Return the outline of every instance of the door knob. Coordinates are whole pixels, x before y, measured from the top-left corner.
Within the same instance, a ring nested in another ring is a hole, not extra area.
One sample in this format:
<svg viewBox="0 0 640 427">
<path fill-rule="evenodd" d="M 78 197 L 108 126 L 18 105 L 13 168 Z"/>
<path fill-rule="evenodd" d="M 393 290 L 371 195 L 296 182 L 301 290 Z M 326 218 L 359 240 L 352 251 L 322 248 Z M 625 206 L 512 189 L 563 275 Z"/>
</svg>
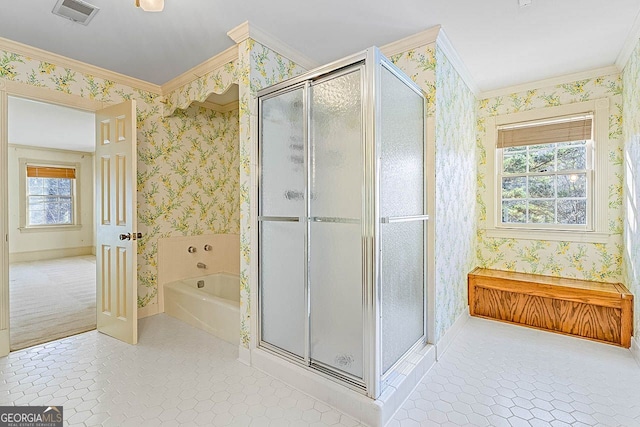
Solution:
<svg viewBox="0 0 640 427">
<path fill-rule="evenodd" d="M 142 238 L 142 233 L 138 232 L 139 233 L 131 233 L 121 234 L 119 235 L 119 239 L 124 241 L 125 240 L 136 240 Z"/>
</svg>

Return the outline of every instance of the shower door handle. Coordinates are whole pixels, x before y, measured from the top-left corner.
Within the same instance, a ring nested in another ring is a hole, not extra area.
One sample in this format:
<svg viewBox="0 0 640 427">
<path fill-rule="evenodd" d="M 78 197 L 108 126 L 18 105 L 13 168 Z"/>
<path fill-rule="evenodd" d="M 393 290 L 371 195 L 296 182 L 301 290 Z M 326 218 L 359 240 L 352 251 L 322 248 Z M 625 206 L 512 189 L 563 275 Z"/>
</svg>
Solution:
<svg viewBox="0 0 640 427">
<path fill-rule="evenodd" d="M 413 216 L 408 216 L 386 217 L 382 217 L 381 220 L 382 223 L 397 223 L 401 222 L 422 221 L 426 221 L 430 218 L 429 217 L 428 215 L 417 215 Z"/>
<path fill-rule="evenodd" d="M 354 218 L 331 217 L 310 217 L 309 220 L 311 222 L 337 223 L 350 224 L 359 224 L 361 223 L 360 219 Z"/>
<path fill-rule="evenodd" d="M 276 216 L 259 216 L 257 221 L 265 221 L 284 222 L 300 222 L 300 217 L 277 216 Z"/>
</svg>

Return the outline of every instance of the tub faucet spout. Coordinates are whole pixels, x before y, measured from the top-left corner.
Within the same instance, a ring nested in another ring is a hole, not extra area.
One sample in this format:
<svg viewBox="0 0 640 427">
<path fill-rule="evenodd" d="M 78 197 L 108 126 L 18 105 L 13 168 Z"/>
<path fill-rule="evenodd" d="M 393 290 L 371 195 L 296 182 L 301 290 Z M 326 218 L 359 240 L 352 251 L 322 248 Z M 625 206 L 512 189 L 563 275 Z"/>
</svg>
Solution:
<svg viewBox="0 0 640 427">
<path fill-rule="evenodd" d="M 198 262 L 197 264 L 197 268 L 204 269 L 208 268 L 207 267 L 206 264 L 202 263 L 203 262 Z"/>
</svg>

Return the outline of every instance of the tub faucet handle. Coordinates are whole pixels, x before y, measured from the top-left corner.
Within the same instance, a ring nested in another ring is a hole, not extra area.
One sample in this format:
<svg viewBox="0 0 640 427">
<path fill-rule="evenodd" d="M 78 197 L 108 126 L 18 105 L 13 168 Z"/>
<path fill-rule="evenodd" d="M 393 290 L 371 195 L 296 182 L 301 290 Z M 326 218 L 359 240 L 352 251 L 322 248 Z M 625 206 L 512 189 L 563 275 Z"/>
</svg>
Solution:
<svg viewBox="0 0 640 427">
<path fill-rule="evenodd" d="M 188 248 L 188 252 L 190 253 L 194 253 L 196 252 L 196 248 L 193 246 L 189 246 Z"/>
<path fill-rule="evenodd" d="M 204 250 L 206 251 L 210 251 L 212 250 L 212 246 L 208 244 L 205 244 L 204 246 Z"/>
<path fill-rule="evenodd" d="M 207 267 L 206 264 L 202 263 L 203 262 L 198 262 L 197 264 L 197 268 L 204 269 L 208 268 Z"/>
</svg>

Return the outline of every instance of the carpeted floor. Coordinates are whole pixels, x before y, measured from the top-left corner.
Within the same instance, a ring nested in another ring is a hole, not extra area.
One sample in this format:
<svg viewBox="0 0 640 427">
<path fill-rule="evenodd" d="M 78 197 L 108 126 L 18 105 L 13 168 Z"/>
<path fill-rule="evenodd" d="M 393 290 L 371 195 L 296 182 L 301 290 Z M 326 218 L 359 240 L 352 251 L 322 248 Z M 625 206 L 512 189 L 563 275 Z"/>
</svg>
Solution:
<svg viewBox="0 0 640 427">
<path fill-rule="evenodd" d="M 95 256 L 82 256 L 40 261 L 14 263 L 10 264 L 10 331 L 11 349 L 16 350 L 94 329 L 96 325 L 96 265 Z"/>
</svg>

